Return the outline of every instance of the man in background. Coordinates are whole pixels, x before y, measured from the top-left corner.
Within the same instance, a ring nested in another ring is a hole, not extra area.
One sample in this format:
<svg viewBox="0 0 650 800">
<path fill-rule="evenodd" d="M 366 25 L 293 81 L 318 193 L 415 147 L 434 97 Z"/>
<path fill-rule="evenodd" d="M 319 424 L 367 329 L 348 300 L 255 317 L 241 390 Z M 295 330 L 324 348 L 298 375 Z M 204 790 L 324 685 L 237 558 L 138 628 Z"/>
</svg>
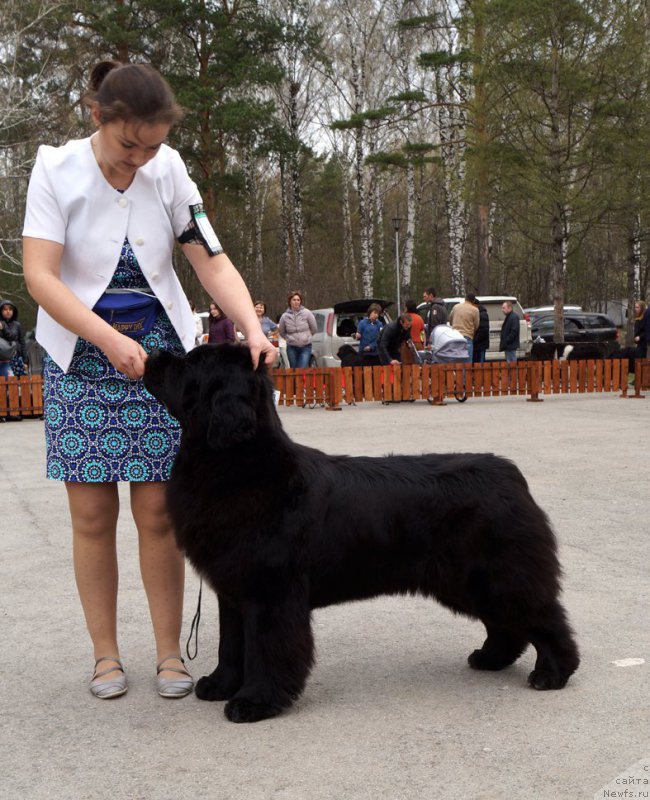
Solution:
<svg viewBox="0 0 650 800">
<path fill-rule="evenodd" d="M 501 330 L 499 351 L 504 351 L 506 363 L 516 362 L 517 358 L 517 350 L 520 345 L 520 340 L 519 336 L 520 330 L 520 321 L 518 315 L 514 311 L 511 301 L 504 301 L 502 305 L 502 311 L 505 316 Z"/>
<path fill-rule="evenodd" d="M 465 295 L 464 301 L 455 305 L 451 312 L 450 321 L 451 326 L 463 336 L 467 342 L 468 348 L 469 361 L 471 362 L 473 358 L 473 339 L 479 327 L 479 311 L 476 304 L 476 295 L 469 293 Z"/>
</svg>

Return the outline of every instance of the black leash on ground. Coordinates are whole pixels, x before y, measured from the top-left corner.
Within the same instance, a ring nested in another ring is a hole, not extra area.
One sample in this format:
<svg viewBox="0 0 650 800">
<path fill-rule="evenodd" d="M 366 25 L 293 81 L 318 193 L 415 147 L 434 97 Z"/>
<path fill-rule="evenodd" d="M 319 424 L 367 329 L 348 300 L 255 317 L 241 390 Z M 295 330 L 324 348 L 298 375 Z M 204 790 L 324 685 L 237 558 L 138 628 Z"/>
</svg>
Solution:
<svg viewBox="0 0 650 800">
<path fill-rule="evenodd" d="M 198 598 L 197 609 L 191 624 L 191 627 L 188 639 L 186 643 L 186 653 L 189 660 L 194 660 L 198 653 L 198 643 L 199 627 L 201 615 L 202 583 L 202 579 L 201 577 Z M 193 634 L 195 637 L 194 655 L 190 655 L 190 645 Z"/>
</svg>

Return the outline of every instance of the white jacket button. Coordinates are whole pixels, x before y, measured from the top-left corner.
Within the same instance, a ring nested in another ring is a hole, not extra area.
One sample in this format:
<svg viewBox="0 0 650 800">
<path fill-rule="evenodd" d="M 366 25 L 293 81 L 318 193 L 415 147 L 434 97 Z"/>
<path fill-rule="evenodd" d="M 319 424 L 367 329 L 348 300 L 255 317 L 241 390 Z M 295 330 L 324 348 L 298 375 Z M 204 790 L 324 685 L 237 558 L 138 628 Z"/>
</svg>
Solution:
<svg viewBox="0 0 650 800">
<path fill-rule="evenodd" d="M 117 201 L 119 206 L 123 208 L 127 206 L 128 204 L 128 202 L 126 198 L 122 197 L 120 197 L 118 201 Z"/>
<path fill-rule="evenodd" d="M 167 301 L 165 305 L 166 305 L 167 309 L 171 310 L 173 307 L 173 302 L 171 301 Z"/>
<path fill-rule="evenodd" d="M 139 238 L 135 240 L 135 244 L 139 246 L 141 246 L 144 244 L 144 240 L 140 238 Z"/>
<path fill-rule="evenodd" d="M 159 273 L 155 272 L 150 276 L 152 280 L 157 281 L 159 278 Z"/>
</svg>

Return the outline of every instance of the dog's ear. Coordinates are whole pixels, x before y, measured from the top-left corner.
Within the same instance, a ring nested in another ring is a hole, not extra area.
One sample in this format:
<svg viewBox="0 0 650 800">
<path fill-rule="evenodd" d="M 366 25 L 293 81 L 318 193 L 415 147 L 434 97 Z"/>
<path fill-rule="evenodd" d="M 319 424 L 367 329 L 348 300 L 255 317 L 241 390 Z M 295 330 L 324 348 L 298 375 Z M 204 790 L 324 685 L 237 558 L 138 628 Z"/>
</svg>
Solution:
<svg viewBox="0 0 650 800">
<path fill-rule="evenodd" d="M 232 376 L 227 385 L 218 389 L 211 398 L 211 410 L 207 433 L 208 445 L 215 450 L 223 449 L 242 443 L 251 439 L 257 431 L 257 419 L 256 402 L 258 394 L 253 372 L 249 375 L 240 374 Z"/>
<path fill-rule="evenodd" d="M 185 385 L 186 381 L 186 367 L 184 359 L 174 355 L 167 351 L 154 350 L 150 355 L 145 363 L 144 383 L 147 390 L 160 402 L 166 407 L 170 414 L 182 423 L 185 417 L 184 410 Z"/>
</svg>

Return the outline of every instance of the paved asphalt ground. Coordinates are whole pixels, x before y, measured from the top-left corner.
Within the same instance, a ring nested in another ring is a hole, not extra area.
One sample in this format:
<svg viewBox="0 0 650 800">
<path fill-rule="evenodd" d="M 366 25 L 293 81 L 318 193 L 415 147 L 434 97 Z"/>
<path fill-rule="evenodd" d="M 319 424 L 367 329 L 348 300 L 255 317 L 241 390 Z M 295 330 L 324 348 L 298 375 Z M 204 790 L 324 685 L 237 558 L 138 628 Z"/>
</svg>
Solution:
<svg viewBox="0 0 650 800">
<path fill-rule="evenodd" d="M 266 800 L 537 799 L 650 796 L 650 624 L 648 609 L 650 400 L 625 400 L 608 395 L 551 397 L 536 405 L 520 398 L 477 399 L 436 408 L 424 403 L 347 407 L 339 412 L 293 408 L 279 410 L 285 427 L 296 440 L 331 452 L 378 455 L 393 452 L 491 451 L 512 457 L 526 475 L 536 499 L 548 511 L 558 534 L 565 573 L 565 602 L 579 637 L 583 664 L 563 692 L 536 692 L 525 685 L 535 656 L 528 650 L 515 666 L 496 674 L 469 670 L 465 657 L 484 640 L 483 628 L 421 598 L 384 598 L 315 612 L 317 663 L 301 701 L 284 716 L 252 725 L 233 725 L 224 718 L 222 703 L 203 703 L 193 696 L 179 701 L 161 700 L 154 691 L 154 651 L 126 491 L 119 533 L 121 579 L 119 612 L 122 648 L 131 686 L 127 695 L 112 701 L 96 701 L 86 688 L 93 663 L 70 564 L 70 537 L 64 486 L 44 480 L 42 423 L 34 420 L 0 425 L 2 648 L 0 797 L 15 800 L 196 800 Z M 215 599 L 205 598 L 198 656 L 190 667 L 197 677 L 214 668 L 217 643 Z M 195 608 L 198 582 L 191 573 L 187 581 L 185 636 Z M 622 667 L 613 662 L 643 658 L 644 663 Z"/>
</svg>

